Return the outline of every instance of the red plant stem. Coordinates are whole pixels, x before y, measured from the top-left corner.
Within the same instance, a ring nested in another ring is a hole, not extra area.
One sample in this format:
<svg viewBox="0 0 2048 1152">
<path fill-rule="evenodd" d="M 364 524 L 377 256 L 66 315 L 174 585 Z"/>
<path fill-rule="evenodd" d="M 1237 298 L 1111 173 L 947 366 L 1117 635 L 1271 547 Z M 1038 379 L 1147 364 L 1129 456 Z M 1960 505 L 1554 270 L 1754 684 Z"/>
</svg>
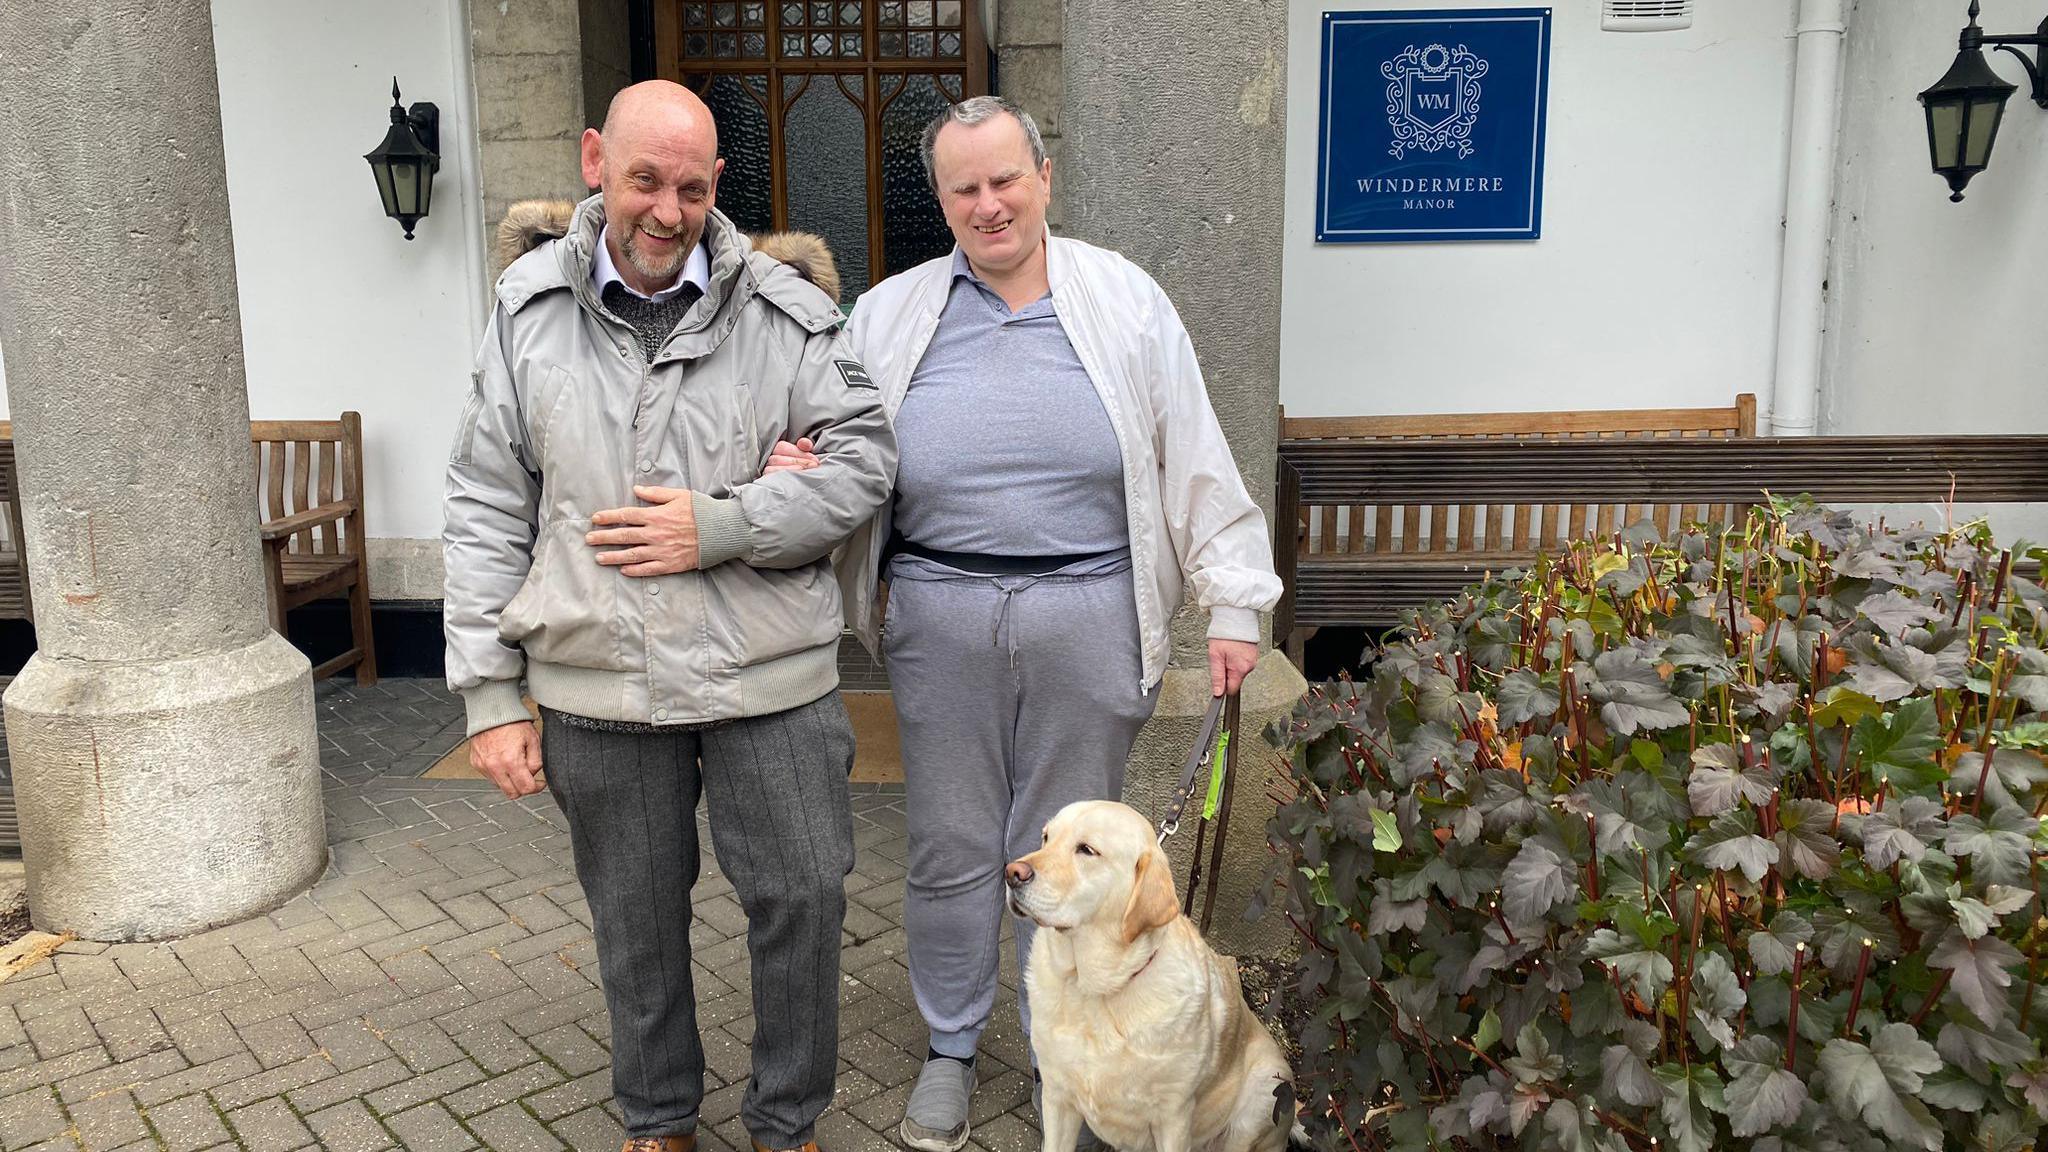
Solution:
<svg viewBox="0 0 2048 1152">
<path fill-rule="evenodd" d="M 1489 909 L 1490 913 L 1505 935 L 1510 946 L 1518 945 L 1518 940 L 1500 912 L 1498 902 L 1496 901 L 1490 904 Z"/>
<path fill-rule="evenodd" d="M 1990 744 L 1999 704 L 1999 698 L 2003 679 L 2009 674 L 2004 653 L 2000 652 L 1994 660 L 1990 684 L 1990 691 L 1984 711 L 1984 725 L 1977 744 L 1978 752 L 1984 752 Z"/>
<path fill-rule="evenodd" d="M 1717 892 L 1718 914 L 1724 936 L 1724 943 L 1732 950 L 1735 946 L 1728 908 L 1728 897 L 1725 872 L 1716 871 L 1715 878 Z M 1737 973 L 1741 978 L 1741 971 L 1738 964 Z M 1746 990 L 1746 978 L 1743 982 Z"/>
<path fill-rule="evenodd" d="M 1650 905 L 1653 899 L 1653 895 L 1649 880 L 1649 873 L 1647 857 L 1647 850 L 1639 847 L 1639 851 L 1645 908 L 1646 914 L 1650 909 Z"/>
<path fill-rule="evenodd" d="M 1968 569 L 1964 569 L 1959 572 L 1956 593 L 1957 601 L 1955 610 L 1952 616 L 1951 627 L 1959 626 L 1961 614 L 1968 602 L 1970 586 L 1975 581 L 1972 572 Z"/>
<path fill-rule="evenodd" d="M 1846 1037 L 1854 1032 L 1855 1020 L 1859 1007 L 1874 941 L 1866 937 L 1862 942 L 1859 956 L 1858 969 L 1852 991 L 1852 995 L 1842 1034 Z"/>
<path fill-rule="evenodd" d="M 1599 864 L 1600 856 L 1597 841 L 1597 820 L 1590 812 L 1586 817 L 1592 849 L 1587 867 L 1588 871 L 1588 890 L 1592 900 L 1600 900 Z"/>
<path fill-rule="evenodd" d="M 1922 1003 L 1909 1019 L 1910 1024 L 1917 1029 L 1930 1011 L 1935 1006 L 1953 974 L 1953 969 L 1940 969 L 1935 979 Z M 2024 1025 L 2024 1015 L 2021 1024 Z"/>
<path fill-rule="evenodd" d="M 1788 1012 L 1787 1037 L 1784 1064 L 1785 1070 L 1795 1070 L 1795 1057 L 1798 1032 L 1797 1028 L 1806 945 L 1802 942 L 1795 945 L 1795 957 L 1791 983 L 1791 994 Z"/>
<path fill-rule="evenodd" d="M 2005 588 L 2012 564 L 2012 554 L 2009 548 L 2002 552 L 2000 566 L 1986 610 L 1995 613 Z"/>
<path fill-rule="evenodd" d="M 1972 803 L 1971 811 L 1973 816 L 1978 814 L 1991 771 L 1997 743 L 1989 739 L 1987 730 L 1987 741 L 1982 754 L 1983 762 Z"/>
</svg>

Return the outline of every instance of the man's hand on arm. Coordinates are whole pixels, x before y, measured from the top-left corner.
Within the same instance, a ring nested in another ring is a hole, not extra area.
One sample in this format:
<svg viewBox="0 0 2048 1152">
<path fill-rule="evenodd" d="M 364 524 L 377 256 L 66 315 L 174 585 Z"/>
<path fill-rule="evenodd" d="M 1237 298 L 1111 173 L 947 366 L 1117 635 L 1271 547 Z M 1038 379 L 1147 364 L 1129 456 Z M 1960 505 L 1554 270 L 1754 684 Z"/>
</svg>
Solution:
<svg viewBox="0 0 2048 1152">
<path fill-rule="evenodd" d="M 515 799 L 540 792 L 546 786 L 538 778 L 542 765 L 540 740 L 537 728 L 532 721 L 519 721 L 478 732 L 470 741 L 470 758 L 473 766 L 500 789 L 507 797 Z"/>
<path fill-rule="evenodd" d="M 803 437 L 793 442 L 780 440 L 774 445 L 767 463 L 762 472 L 763 477 L 781 471 L 802 471 L 817 467 L 821 459 L 815 454 L 815 443 L 810 437 Z"/>
<path fill-rule="evenodd" d="M 1235 695 L 1239 692 L 1243 681 L 1259 661 L 1259 649 L 1256 643 L 1210 637 L 1209 642 L 1209 663 L 1212 679 L 1212 696 Z"/>
<path fill-rule="evenodd" d="M 619 567 L 624 576 L 649 577 L 692 571 L 699 566 L 699 540 L 690 490 L 636 485 L 633 494 L 647 503 L 642 506 L 601 510 L 592 517 L 593 530 L 586 534 L 586 543 L 595 546 L 616 546 L 618 550 L 597 552 L 596 559 L 599 564 Z"/>
</svg>

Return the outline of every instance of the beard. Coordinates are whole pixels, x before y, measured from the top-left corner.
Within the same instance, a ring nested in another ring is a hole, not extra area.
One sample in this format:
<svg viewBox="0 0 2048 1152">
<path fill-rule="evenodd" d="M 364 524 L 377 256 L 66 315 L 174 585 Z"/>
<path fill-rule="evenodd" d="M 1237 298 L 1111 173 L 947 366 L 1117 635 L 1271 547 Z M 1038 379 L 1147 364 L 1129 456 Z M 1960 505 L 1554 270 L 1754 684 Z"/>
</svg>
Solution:
<svg viewBox="0 0 2048 1152">
<path fill-rule="evenodd" d="M 648 252 L 643 248 L 640 240 L 642 223 L 636 222 L 628 228 L 620 248 L 627 261 L 643 276 L 654 282 L 664 282 L 674 277 L 685 263 L 694 244 L 682 242 L 686 234 L 680 229 L 674 234 L 680 240 L 666 256 Z"/>
</svg>

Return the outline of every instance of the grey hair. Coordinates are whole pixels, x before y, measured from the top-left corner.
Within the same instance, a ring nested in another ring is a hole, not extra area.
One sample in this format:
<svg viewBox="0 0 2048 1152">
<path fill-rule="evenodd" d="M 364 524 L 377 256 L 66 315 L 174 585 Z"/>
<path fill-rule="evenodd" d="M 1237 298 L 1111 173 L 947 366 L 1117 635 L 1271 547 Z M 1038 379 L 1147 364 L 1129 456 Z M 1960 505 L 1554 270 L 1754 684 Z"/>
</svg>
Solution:
<svg viewBox="0 0 2048 1152">
<path fill-rule="evenodd" d="M 929 186 L 937 194 L 934 153 L 936 139 L 940 131 L 950 122 L 971 126 L 986 122 L 999 115 L 1007 114 L 1020 123 L 1030 148 L 1034 170 L 1043 170 L 1047 156 L 1040 130 L 1029 113 L 1012 101 L 1000 96 L 986 95 L 967 98 L 951 105 L 928 124 L 922 136 L 922 159 Z"/>
</svg>

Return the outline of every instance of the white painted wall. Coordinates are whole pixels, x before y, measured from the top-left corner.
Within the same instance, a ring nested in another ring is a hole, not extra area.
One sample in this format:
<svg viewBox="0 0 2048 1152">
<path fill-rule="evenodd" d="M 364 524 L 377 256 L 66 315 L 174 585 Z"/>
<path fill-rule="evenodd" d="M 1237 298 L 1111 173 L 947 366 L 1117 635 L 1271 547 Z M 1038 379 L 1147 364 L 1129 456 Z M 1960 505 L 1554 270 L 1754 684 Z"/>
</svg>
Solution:
<svg viewBox="0 0 2048 1152">
<path fill-rule="evenodd" d="M 373 593 L 380 599 L 439 597 L 440 497 L 447 451 L 464 400 L 482 321 L 483 277 L 474 151 L 473 97 L 458 90 L 459 61 L 470 51 L 461 0 L 360 0 L 346 5 L 303 0 L 215 0 L 213 8 L 228 183 L 252 419 L 332 418 L 346 408 L 363 413 Z M 387 130 L 392 75 L 397 74 L 406 103 L 429 100 L 440 106 L 442 166 L 436 180 L 433 211 L 410 242 L 383 212 L 364 156 Z"/>
<path fill-rule="evenodd" d="M 1531 242 L 1314 244 L 1321 13 L 1326 10 L 1497 7 L 1499 3 L 1453 0 L 1422 5 L 1403 0 L 1295 1 L 1290 10 L 1281 398 L 1290 416 L 1728 405 L 1738 391 L 1755 391 L 1770 372 L 1789 105 L 1794 5 L 1787 0 L 1706 0 L 1688 31 L 1642 34 L 1602 33 L 1597 0 L 1558 0 L 1553 13 L 1542 239 Z"/>
<path fill-rule="evenodd" d="M 364 416 L 368 532 L 378 546 L 372 588 L 379 598 L 439 596 L 438 536 L 447 450 L 466 395 L 481 324 L 482 275 L 471 97 L 458 89 L 458 60 L 470 51 L 460 0 L 361 0 L 344 6 L 312 0 L 214 0 L 214 23 L 252 418 L 326 417 L 350 407 Z M 395 73 L 407 104 L 429 100 L 440 107 L 442 166 L 435 182 L 434 211 L 409 242 L 383 213 L 363 154 L 376 146 L 388 126 L 389 88 Z"/>
<path fill-rule="evenodd" d="M 1822 432 L 1841 434 L 2048 432 L 2048 185 L 2048 114 L 2030 101 L 2020 65 L 2003 52 L 1989 55 L 1994 69 L 2023 88 L 2009 101 L 1988 169 L 1974 178 L 1960 203 L 1950 203 L 1946 184 L 1929 169 L 1923 113 L 1915 95 L 1940 77 L 1953 58 L 1962 4 L 1891 4 L 1864 0 L 1854 13 L 1845 68 L 1845 104 L 1831 268 L 1830 337 L 1823 375 Z M 1981 25 L 1993 34 L 2030 32 L 2048 10 L 2037 0 L 1984 0 Z"/>
</svg>

